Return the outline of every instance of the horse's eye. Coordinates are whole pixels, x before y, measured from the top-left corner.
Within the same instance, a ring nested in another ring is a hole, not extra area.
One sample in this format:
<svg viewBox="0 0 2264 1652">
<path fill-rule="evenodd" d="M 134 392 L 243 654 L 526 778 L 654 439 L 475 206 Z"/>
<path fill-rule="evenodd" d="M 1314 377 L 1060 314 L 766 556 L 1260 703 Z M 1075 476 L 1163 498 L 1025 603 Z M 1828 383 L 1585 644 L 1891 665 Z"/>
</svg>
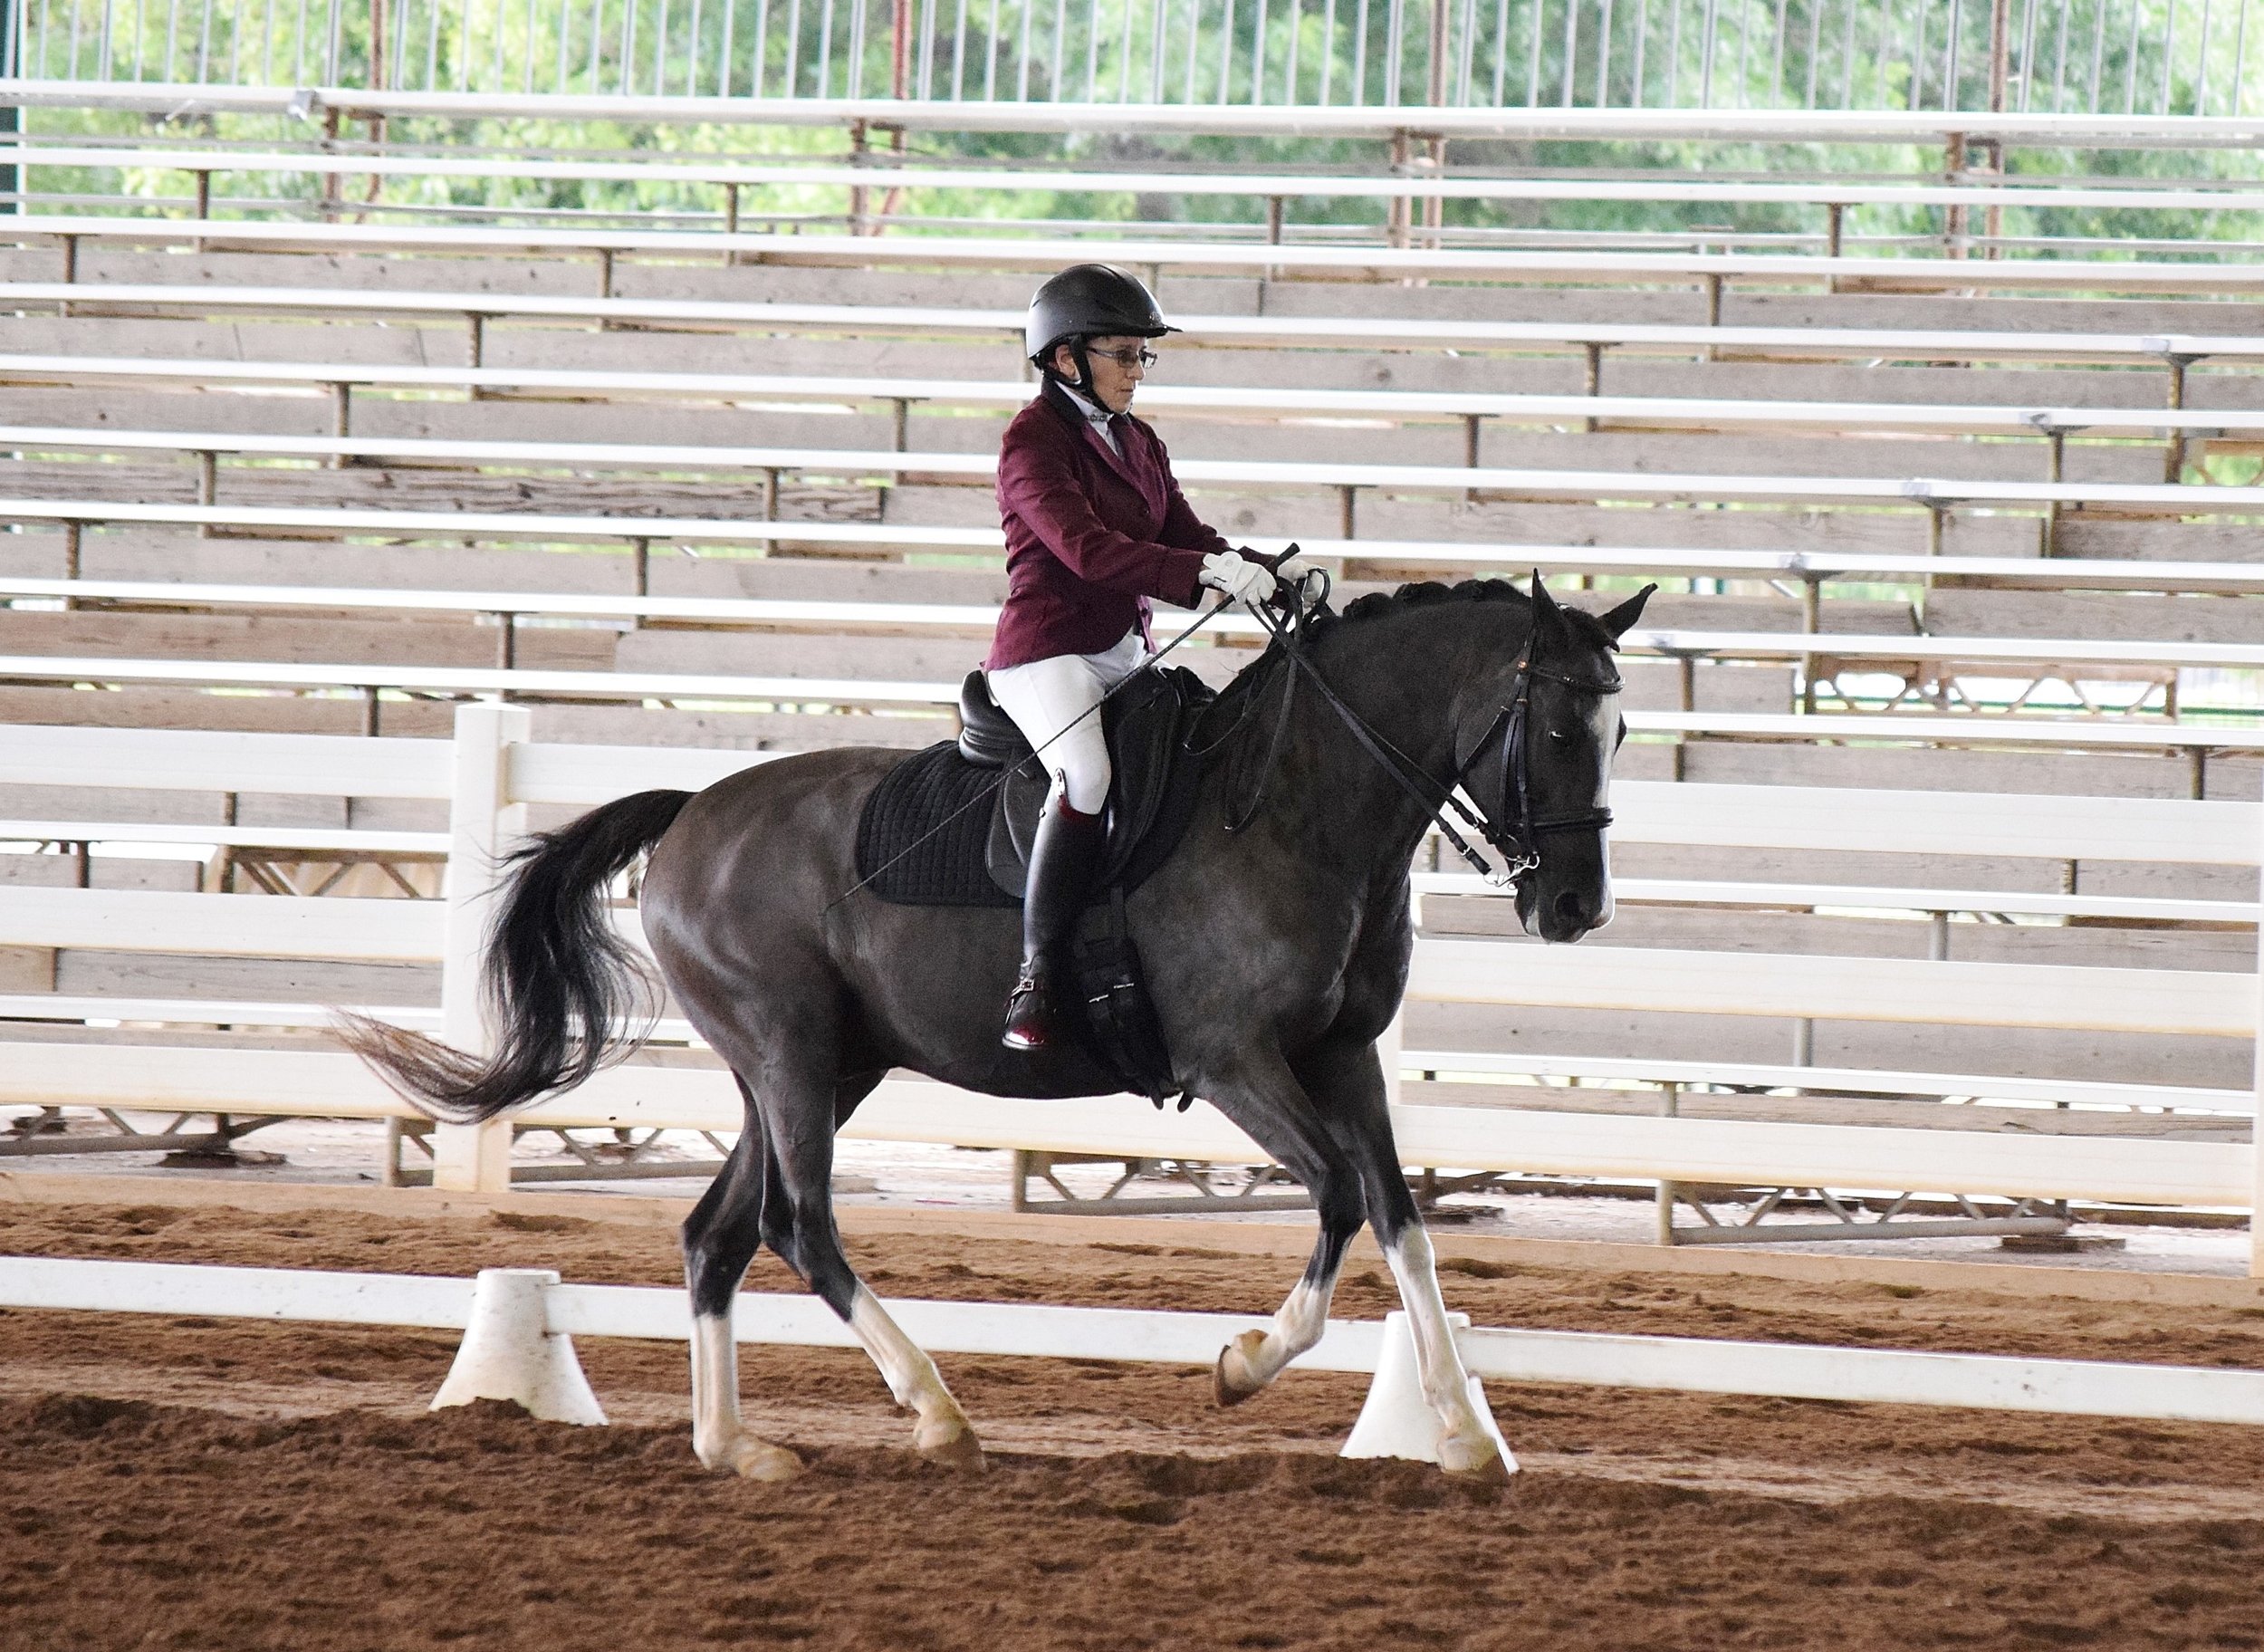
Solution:
<svg viewBox="0 0 2264 1652">
<path fill-rule="evenodd" d="M 1562 729 L 1550 729 L 1549 733 L 1549 738 L 1559 745 L 1569 745 L 1572 742 L 1572 736 L 1569 732 Z"/>
</svg>

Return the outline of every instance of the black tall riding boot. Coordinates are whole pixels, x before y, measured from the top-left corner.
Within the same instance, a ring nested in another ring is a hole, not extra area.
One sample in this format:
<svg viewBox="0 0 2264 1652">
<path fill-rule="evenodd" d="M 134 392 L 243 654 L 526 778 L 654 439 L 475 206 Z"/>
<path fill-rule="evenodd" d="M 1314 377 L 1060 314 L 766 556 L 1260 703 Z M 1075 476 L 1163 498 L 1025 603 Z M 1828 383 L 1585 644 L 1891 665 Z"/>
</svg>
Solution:
<svg viewBox="0 0 2264 1652">
<path fill-rule="evenodd" d="M 1030 855 L 1023 910 L 1024 954 L 1021 975 L 1010 999 L 1002 1042 L 1012 1051 L 1038 1052 L 1055 1046 L 1062 1036 L 1057 1017 L 1055 982 L 1061 965 L 1058 954 L 1086 903 L 1102 861 L 1106 838 L 1102 816 L 1077 812 L 1061 797 L 1048 800 Z"/>
</svg>

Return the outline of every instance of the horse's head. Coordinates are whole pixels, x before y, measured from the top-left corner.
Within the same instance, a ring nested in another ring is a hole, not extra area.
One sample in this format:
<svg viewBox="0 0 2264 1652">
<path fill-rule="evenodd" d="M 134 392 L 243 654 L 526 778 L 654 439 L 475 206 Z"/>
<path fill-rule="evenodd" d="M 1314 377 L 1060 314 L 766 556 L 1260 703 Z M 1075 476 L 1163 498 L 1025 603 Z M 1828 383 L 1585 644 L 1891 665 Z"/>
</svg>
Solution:
<svg viewBox="0 0 2264 1652">
<path fill-rule="evenodd" d="M 1618 639 L 1638 618 L 1654 586 L 1600 616 L 1559 606 L 1536 573 L 1531 586 L 1530 630 L 1500 679 L 1487 686 L 1487 700 L 1465 714 L 1466 742 L 1457 738 L 1464 787 L 1494 827 L 1495 847 L 1516 852 L 1527 864 L 1515 879 L 1516 908 L 1525 930 L 1550 942 L 1571 942 L 1608 922 L 1613 911 L 1605 836 L 1610 767 L 1626 729 L 1615 700 L 1620 679 L 1612 654 Z"/>
</svg>

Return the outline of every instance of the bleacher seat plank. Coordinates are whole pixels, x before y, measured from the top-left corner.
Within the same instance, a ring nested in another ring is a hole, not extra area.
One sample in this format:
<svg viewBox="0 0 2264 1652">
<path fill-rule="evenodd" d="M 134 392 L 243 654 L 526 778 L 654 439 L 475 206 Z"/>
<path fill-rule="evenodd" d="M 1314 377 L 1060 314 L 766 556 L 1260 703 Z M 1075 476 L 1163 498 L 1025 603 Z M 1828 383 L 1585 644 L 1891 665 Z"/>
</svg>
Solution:
<svg viewBox="0 0 2264 1652">
<path fill-rule="evenodd" d="M 2242 1041 L 2162 1034 L 1950 1026 L 1818 1018 L 1810 1022 L 1810 1055 L 1818 1067 L 2005 1075 L 2228 1089 L 2253 1084 L 2253 1061 Z M 1520 1008 L 1409 1001 L 1403 1032 L 1409 1047 L 1512 1054 L 1542 1050 L 1607 1061 L 1781 1063 L 1794 1052 L 1794 1027 L 1790 1018 L 1536 1007 Z"/>
<path fill-rule="evenodd" d="M 1180 316 L 1175 349 L 1200 355 L 1212 347 L 1320 350 L 1402 350 L 1424 355 L 1555 352 L 1597 344 L 1616 354 L 1682 356 L 1705 351 L 1815 360 L 1953 359 L 1972 362 L 2160 363 L 2175 355 L 2230 364 L 2264 359 L 2264 335 L 2225 332 L 2139 335 L 2105 331 L 2029 331 L 1995 328 L 1899 330 L 1855 327 L 1748 326 L 1629 322 L 1409 319 L 1370 315 L 1350 317 Z M 766 334 L 795 331 L 980 337 L 986 341 L 1018 341 L 1022 321 L 1020 311 L 927 306 L 831 305 L 416 292 L 356 293 L 318 288 L 215 289 L 187 285 L 104 285 L 27 282 L 0 285 L 0 301 L 13 306 L 69 305 L 209 316 L 217 312 L 500 317 L 524 325 L 631 323 L 646 328 L 753 329 Z"/>
<path fill-rule="evenodd" d="M 1612 925 L 1585 943 L 1601 952 L 1624 949 L 1920 960 L 1930 959 L 1931 926 L 1922 921 L 1778 912 L 1759 908 L 1688 908 L 1649 905 L 1632 896 L 1622 900 Z M 1953 963 L 2233 972 L 2252 965 L 2258 947 L 2252 919 L 2244 929 L 2100 927 L 2065 925 L 1955 923 L 1948 926 L 1946 959 Z M 1515 940 L 1521 934 L 1514 913 L 1500 910 L 1506 903 L 1481 899 L 1451 902 L 1425 898 L 1423 933 L 1445 937 Z"/>
<path fill-rule="evenodd" d="M 1280 292 L 1362 286 L 1414 274 L 1518 284 L 1698 283 L 1710 274 L 1743 285 L 1867 287 L 1911 293 L 2064 290 L 2087 294 L 2146 293 L 2247 295 L 2257 290 L 2252 271 L 2231 263 L 2013 257 L 1981 261 L 1917 255 L 1878 256 L 1601 249 L 1451 248 L 1265 245 L 1238 239 L 1134 239 L 1113 242 L 1112 256 L 1176 277 L 1260 274 Z M 105 244 L 159 247 L 174 257 L 194 244 L 218 256 L 240 247 L 266 256 L 322 255 L 341 264 L 412 260 L 453 261 L 487 255 L 530 266 L 561 261 L 587 270 L 600 250 L 614 254 L 616 274 L 638 268 L 642 255 L 665 262 L 738 259 L 742 269 L 811 273 L 823 279 L 911 268 L 943 269 L 960 281 L 991 271 L 1048 272 L 1089 252 L 1089 244 L 1059 237 L 961 235 L 882 241 L 838 234 L 722 233 L 703 230 L 164 219 L 44 213 L 9 220 L 5 238 L 55 255 L 65 235 L 83 239 L 82 258 L 107 255 Z"/>
<path fill-rule="evenodd" d="M 1678 1100 L 1675 1117 L 1890 1129 L 2002 1132 L 2039 1136 L 2246 1143 L 2251 1135 L 2248 1119 L 2193 1114 L 2075 1112 L 2046 1109 L 1834 1096 L 1828 1094 L 1721 1096 L 1700 1091 L 1684 1093 Z M 1410 1081 L 1402 1085 L 1405 1104 L 1477 1107 L 1516 1112 L 1575 1111 L 1607 1117 L 1658 1117 L 1659 1106 L 1654 1097 L 1591 1086 L 1579 1089 Z"/>
<path fill-rule="evenodd" d="M 2057 636 L 2125 639 L 2169 658 L 2177 644 L 2240 643 L 2264 638 L 2264 604 L 2234 599 L 2200 602 L 2172 596 L 1967 590 L 1952 587 L 1933 591 L 1927 601 L 1928 629 L 1948 637 L 1986 630 L 2000 636 Z"/>
</svg>

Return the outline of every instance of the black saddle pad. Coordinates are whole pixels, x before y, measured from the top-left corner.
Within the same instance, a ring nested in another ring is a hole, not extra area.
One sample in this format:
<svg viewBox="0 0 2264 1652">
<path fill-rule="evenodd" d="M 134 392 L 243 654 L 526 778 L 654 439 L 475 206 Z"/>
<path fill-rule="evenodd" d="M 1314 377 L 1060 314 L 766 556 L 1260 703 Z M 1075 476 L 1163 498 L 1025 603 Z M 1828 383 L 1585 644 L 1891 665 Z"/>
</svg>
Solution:
<svg viewBox="0 0 2264 1652">
<path fill-rule="evenodd" d="M 858 874 L 879 898 L 902 905 L 1020 906 L 1028 851 L 1049 782 L 1041 765 L 1028 763 L 1026 748 L 1004 771 L 969 764 L 951 741 L 913 754 L 882 779 L 861 812 L 858 838 Z M 1214 696 L 1195 674 L 1176 668 L 1145 674 L 1104 706 L 1103 716 L 1112 754 L 1108 850 L 1095 898 L 1109 888 L 1136 888 L 1171 853 L 1191 821 L 1204 767 L 1202 758 L 1186 751 L 1184 735 Z M 987 803 L 974 801 L 994 785 L 998 792 Z"/>
<path fill-rule="evenodd" d="M 1020 898 L 1002 890 L 988 873 L 986 856 L 995 800 L 985 796 L 1002 772 L 967 763 L 952 740 L 919 751 L 891 770 L 869 795 L 859 819 L 857 847 L 858 873 L 875 895 L 895 904 L 975 907 L 1018 907 Z"/>
</svg>

